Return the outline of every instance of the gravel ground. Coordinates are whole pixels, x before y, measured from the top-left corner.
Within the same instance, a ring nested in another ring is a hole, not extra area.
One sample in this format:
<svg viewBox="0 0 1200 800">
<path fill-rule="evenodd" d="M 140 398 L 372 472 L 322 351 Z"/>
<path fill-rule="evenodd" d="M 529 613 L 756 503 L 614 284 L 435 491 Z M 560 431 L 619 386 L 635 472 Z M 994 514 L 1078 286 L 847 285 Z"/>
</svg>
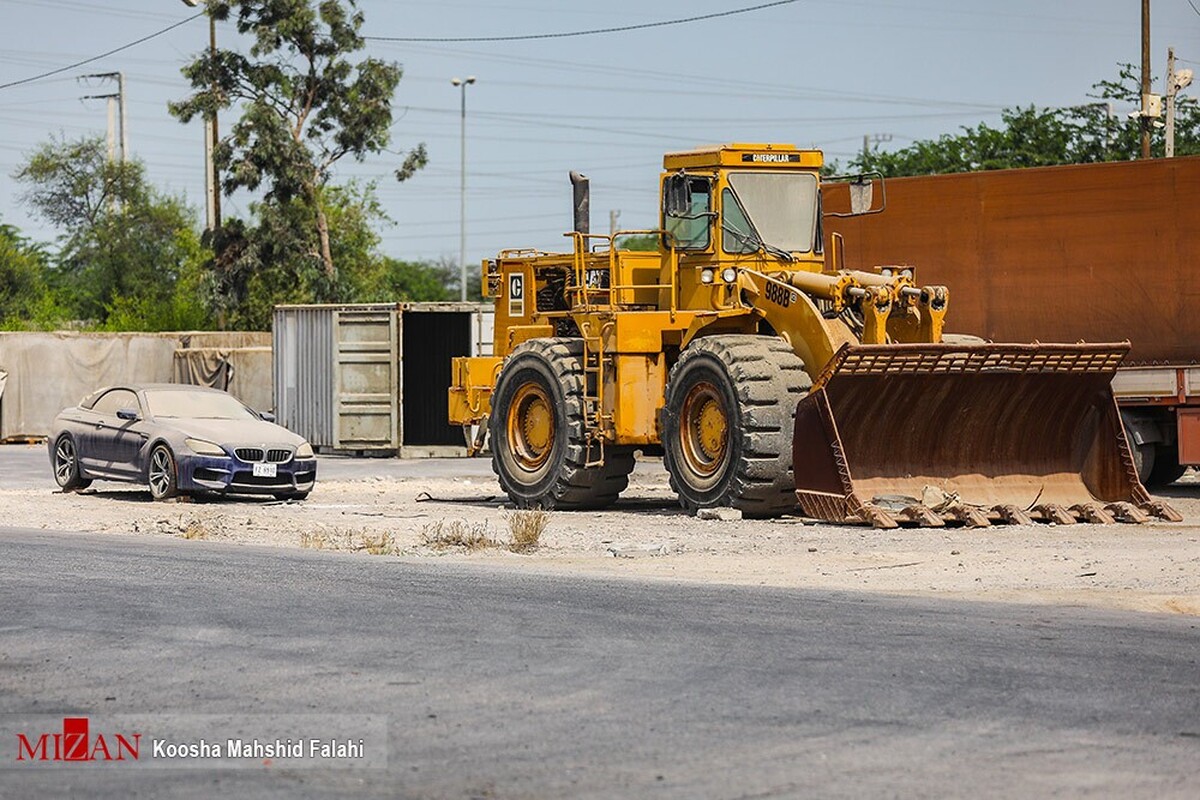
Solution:
<svg viewBox="0 0 1200 800">
<path fill-rule="evenodd" d="M 512 568 L 723 583 L 837 589 L 1022 602 L 1089 605 L 1200 615 L 1200 483 L 1192 472 L 1162 495 L 1186 516 L 1183 524 L 1038 526 L 876 531 L 869 528 L 816 524 L 797 518 L 762 521 L 707 521 L 688 516 L 678 508 L 659 461 L 640 462 L 617 508 L 603 512 L 552 512 L 536 549 L 522 554 L 510 551 L 511 527 L 531 524 L 508 508 L 496 482 L 478 461 L 390 461 L 336 463 L 305 503 L 285 503 L 229 499 L 153 503 L 144 488 L 100 482 L 81 494 L 64 494 L 50 488 L 48 463 L 44 465 L 46 482 L 35 486 L 31 480 L 0 482 L 0 518 L 6 526 L 103 532 L 115 535 L 165 536 L 344 551 L 363 557 L 442 559 L 457 562 L 483 562 Z M 500 544 L 473 549 L 444 545 L 448 539 L 491 539 Z"/>
</svg>

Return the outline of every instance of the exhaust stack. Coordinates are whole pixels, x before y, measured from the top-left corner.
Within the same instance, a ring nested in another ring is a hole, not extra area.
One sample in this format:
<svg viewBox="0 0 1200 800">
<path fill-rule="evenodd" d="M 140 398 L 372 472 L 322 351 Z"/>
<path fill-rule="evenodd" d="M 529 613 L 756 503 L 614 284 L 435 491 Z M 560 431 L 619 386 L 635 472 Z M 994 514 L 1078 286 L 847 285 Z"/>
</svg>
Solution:
<svg viewBox="0 0 1200 800">
<path fill-rule="evenodd" d="M 590 195 L 589 180 L 585 175 L 572 170 L 569 175 L 573 190 L 573 209 L 574 231 L 586 235 L 590 233 Z"/>
</svg>

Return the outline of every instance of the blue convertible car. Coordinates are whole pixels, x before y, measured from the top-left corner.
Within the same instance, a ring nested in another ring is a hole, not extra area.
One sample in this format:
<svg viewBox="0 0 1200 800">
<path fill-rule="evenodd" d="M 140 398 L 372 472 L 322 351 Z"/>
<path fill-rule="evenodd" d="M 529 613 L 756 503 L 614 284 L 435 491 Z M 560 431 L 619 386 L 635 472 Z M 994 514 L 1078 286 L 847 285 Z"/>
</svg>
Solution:
<svg viewBox="0 0 1200 800">
<path fill-rule="evenodd" d="M 86 488 L 95 478 L 148 484 L 154 500 L 166 499 L 181 493 L 266 494 L 281 499 L 305 499 L 315 484 L 316 460 L 310 443 L 273 422 L 269 415 L 258 414 L 227 393 L 215 389 L 173 384 L 149 384 L 105 388 L 87 397 L 79 405 L 59 413 L 48 444 L 56 482 L 65 492 Z"/>
</svg>

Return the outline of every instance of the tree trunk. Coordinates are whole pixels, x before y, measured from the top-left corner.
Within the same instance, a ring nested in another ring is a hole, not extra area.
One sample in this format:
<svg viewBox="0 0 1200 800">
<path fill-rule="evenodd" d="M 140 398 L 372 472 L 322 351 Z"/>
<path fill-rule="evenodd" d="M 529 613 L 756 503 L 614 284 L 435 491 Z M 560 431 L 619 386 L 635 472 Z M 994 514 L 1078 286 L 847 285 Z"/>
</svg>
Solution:
<svg viewBox="0 0 1200 800">
<path fill-rule="evenodd" d="M 319 239 L 320 254 L 325 274 L 332 282 L 336 277 L 336 268 L 333 262 L 331 251 L 328 223 L 326 215 L 319 199 L 315 203 L 316 207 L 317 227 Z"/>
</svg>

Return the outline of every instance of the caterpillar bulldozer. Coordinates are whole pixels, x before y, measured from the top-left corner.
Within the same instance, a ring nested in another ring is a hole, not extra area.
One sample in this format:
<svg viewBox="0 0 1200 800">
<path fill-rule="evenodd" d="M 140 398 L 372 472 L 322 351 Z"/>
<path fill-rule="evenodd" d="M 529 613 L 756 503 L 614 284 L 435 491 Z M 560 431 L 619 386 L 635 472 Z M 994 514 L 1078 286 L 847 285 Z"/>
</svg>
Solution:
<svg viewBox="0 0 1200 800">
<path fill-rule="evenodd" d="M 877 213 L 887 205 L 881 179 L 850 178 L 850 210 L 822 209 L 822 152 L 778 144 L 732 144 L 666 154 L 660 179 L 660 228 L 607 235 L 590 233 L 588 179 L 573 171 L 575 221 L 570 252 L 510 249 L 483 263 L 483 292 L 495 301 L 494 355 L 453 359 L 449 421 L 463 426 L 473 453 L 490 440 L 493 467 L 505 492 L 518 507 L 589 509 L 607 506 L 626 488 L 636 452 L 660 453 L 683 508 L 730 506 L 753 518 L 795 513 L 832 522 L 924 526 L 1179 520 L 1173 508 L 1152 499 L 1139 482 L 1109 384 L 1129 344 L 998 344 L 943 334 L 950 297 L 946 286 L 919 285 L 911 265 L 881 265 L 873 271 L 845 270 L 840 236 L 825 248 L 821 220 L 828 214 Z M 629 235 L 658 243 L 652 252 L 621 248 Z"/>
</svg>

